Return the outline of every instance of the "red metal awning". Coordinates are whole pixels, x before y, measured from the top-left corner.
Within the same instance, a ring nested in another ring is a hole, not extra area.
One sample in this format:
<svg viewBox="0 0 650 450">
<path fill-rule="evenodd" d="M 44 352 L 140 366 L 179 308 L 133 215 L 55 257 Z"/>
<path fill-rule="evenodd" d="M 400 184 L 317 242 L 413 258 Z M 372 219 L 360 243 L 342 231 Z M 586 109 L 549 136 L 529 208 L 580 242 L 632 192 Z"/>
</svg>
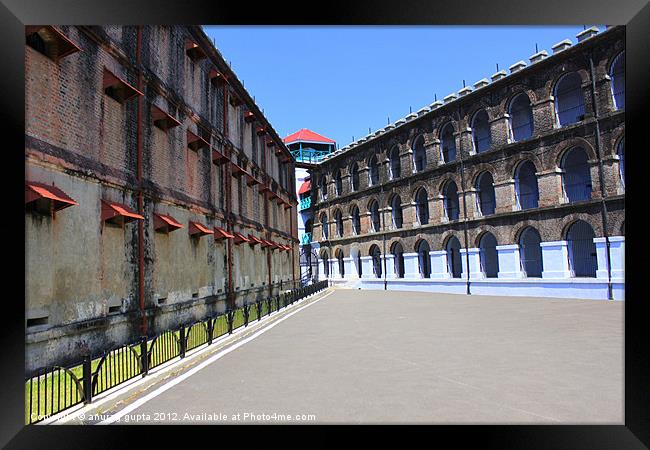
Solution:
<svg viewBox="0 0 650 450">
<path fill-rule="evenodd" d="M 298 194 L 301 195 L 306 193 L 310 191 L 311 189 L 311 180 L 307 180 L 303 182 L 299 189 Z"/>
<path fill-rule="evenodd" d="M 79 204 L 56 186 L 37 182 L 31 182 L 27 181 L 25 185 L 26 190 L 25 199 L 26 204 L 37 201 L 41 199 L 49 203 L 51 207 L 51 211 L 57 211 L 73 205 L 77 205 Z"/>
<path fill-rule="evenodd" d="M 259 127 L 257 127 L 256 131 L 257 135 L 261 136 L 265 134 L 266 134 L 266 128 L 263 126 Z"/>
<path fill-rule="evenodd" d="M 269 241 L 262 239 L 261 246 L 263 248 L 270 247 L 272 245 Z"/>
<path fill-rule="evenodd" d="M 191 221 L 189 221 L 189 234 L 192 236 L 201 236 L 210 234 L 214 234 L 214 231 L 208 228 L 202 224 L 197 222 Z"/>
<path fill-rule="evenodd" d="M 266 146 L 269 147 L 273 147 L 275 146 L 275 142 L 272 140 L 267 140 L 266 142 Z M 280 147 L 277 148 L 280 149 Z M 277 150 L 276 151 L 277 153 Z"/>
<path fill-rule="evenodd" d="M 248 237 L 250 240 L 250 245 L 255 246 L 253 245 L 262 244 L 262 240 L 251 234 L 249 234 Z"/>
<path fill-rule="evenodd" d="M 122 103 L 136 96 L 141 96 L 144 94 L 104 67 L 103 80 L 103 86 L 104 92 L 112 98 L 121 103 Z"/>
<path fill-rule="evenodd" d="M 25 26 L 25 35 L 28 37 L 35 33 L 48 45 L 47 52 L 47 56 L 56 62 L 63 58 L 81 50 L 82 49 L 60 31 L 52 26 L 46 25 L 37 25 L 35 26 Z"/>
<path fill-rule="evenodd" d="M 153 123 L 157 127 L 165 131 L 173 127 L 181 125 L 181 122 L 177 120 L 172 116 L 160 108 L 153 104 L 151 106 Z"/>
<path fill-rule="evenodd" d="M 250 123 L 255 121 L 256 119 L 254 114 L 252 111 L 248 111 L 244 114 L 244 118 L 247 123 Z"/>
<path fill-rule="evenodd" d="M 244 242 L 248 242 L 251 241 L 240 233 L 234 233 L 234 243 L 238 245 Z"/>
<path fill-rule="evenodd" d="M 185 227 L 177 221 L 171 216 L 158 213 L 154 213 L 154 229 L 157 231 L 168 232 L 183 228 Z"/>
<path fill-rule="evenodd" d="M 198 151 L 201 148 L 205 148 L 210 147 L 210 144 L 204 139 L 188 130 L 187 131 L 187 146 L 194 151 Z"/>
<path fill-rule="evenodd" d="M 290 209 L 292 206 L 290 202 L 284 202 L 284 207 L 285 211 L 286 209 Z"/>
<path fill-rule="evenodd" d="M 216 227 L 215 225 L 214 230 L 214 238 L 215 240 L 228 239 L 233 239 L 234 235 L 229 233 L 221 227 Z"/>
<path fill-rule="evenodd" d="M 206 58 L 207 56 L 206 52 L 196 43 L 187 39 L 185 49 L 186 47 L 186 54 L 195 62 L 199 61 Z"/>
<path fill-rule="evenodd" d="M 217 150 L 213 148 L 212 151 L 212 161 L 214 164 L 221 165 L 229 161 L 229 160 L 224 154 Z"/>
<path fill-rule="evenodd" d="M 212 83 L 215 84 L 220 85 L 227 84 L 228 81 L 225 75 L 216 69 L 212 68 L 209 73 L 209 77 Z"/>
<path fill-rule="evenodd" d="M 231 86 L 231 89 L 229 93 L 229 99 L 230 103 L 234 106 L 238 106 L 242 104 L 243 102 L 238 93 L 234 92 Z"/>
<path fill-rule="evenodd" d="M 231 161 L 232 172 L 232 176 L 236 177 L 240 177 L 240 176 L 245 174 L 246 172 L 244 169 L 235 163 Z"/>
<path fill-rule="evenodd" d="M 126 205 L 115 202 L 104 200 L 102 198 L 101 217 L 101 221 L 108 221 L 112 223 L 122 224 L 130 222 L 134 220 L 144 220 L 144 217 L 134 211 Z"/>
<path fill-rule="evenodd" d="M 265 184 L 264 184 L 258 188 L 258 192 L 261 193 L 268 192 L 266 191 L 271 192 L 269 186 Z"/>
<path fill-rule="evenodd" d="M 246 182 L 248 186 L 252 186 L 260 183 L 254 176 L 248 173 L 245 173 L 247 181 Z"/>
</svg>

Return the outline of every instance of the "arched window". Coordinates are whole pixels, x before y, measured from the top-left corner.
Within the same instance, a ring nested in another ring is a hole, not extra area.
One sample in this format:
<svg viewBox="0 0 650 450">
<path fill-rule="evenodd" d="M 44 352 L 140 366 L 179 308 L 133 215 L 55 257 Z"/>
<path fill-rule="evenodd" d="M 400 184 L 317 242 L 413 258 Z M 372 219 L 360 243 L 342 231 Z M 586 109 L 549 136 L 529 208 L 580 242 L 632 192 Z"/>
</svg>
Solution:
<svg viewBox="0 0 650 450">
<path fill-rule="evenodd" d="M 456 147 L 454 135 L 453 136 L 454 130 L 452 124 L 448 122 L 443 128 L 440 135 L 441 147 L 442 156 L 443 162 L 447 163 L 456 160 Z"/>
<path fill-rule="evenodd" d="M 327 215 L 326 214 L 322 214 L 320 219 L 321 221 L 322 231 L 322 235 L 324 239 L 328 239 L 329 237 L 329 231 Z"/>
<path fill-rule="evenodd" d="M 339 237 L 343 237 L 343 219 L 342 214 L 340 210 L 336 210 L 334 218 L 335 218 L 336 232 Z"/>
<path fill-rule="evenodd" d="M 482 273 L 483 272 L 486 278 L 496 278 L 498 275 L 499 269 L 497 249 L 496 250 L 497 242 L 493 234 L 486 232 L 481 238 L 479 244 L 479 253 Z"/>
<path fill-rule="evenodd" d="M 321 258 L 323 262 L 324 273 L 325 277 L 329 277 L 330 272 L 329 267 L 329 261 L 328 254 L 325 250 L 322 254 Z"/>
<path fill-rule="evenodd" d="M 614 106 L 616 110 L 621 110 L 625 108 L 625 52 L 622 52 L 615 58 L 611 68 L 610 76 L 611 80 L 612 95 L 614 100 Z"/>
<path fill-rule="evenodd" d="M 540 247 L 541 238 L 537 230 L 531 227 L 527 227 L 521 233 L 519 241 L 519 247 L 521 266 L 522 270 L 528 278 L 534 277 L 541 278 L 543 269 L 541 246 Z"/>
<path fill-rule="evenodd" d="M 381 228 L 380 217 L 379 206 L 377 201 L 373 201 L 370 205 L 369 209 L 371 218 L 372 228 L 374 232 L 379 232 Z"/>
<path fill-rule="evenodd" d="M 477 192 L 477 205 L 482 216 L 490 215 L 495 213 L 495 208 L 496 204 L 495 197 L 494 184 L 492 175 L 487 171 L 480 174 L 477 180 L 476 188 Z"/>
<path fill-rule="evenodd" d="M 379 164 L 376 156 L 372 156 L 369 162 L 369 185 L 372 186 L 379 184 Z"/>
<path fill-rule="evenodd" d="M 517 205 L 520 210 L 538 207 L 539 195 L 535 166 L 531 161 L 526 161 L 518 165 L 515 176 L 515 186 Z"/>
<path fill-rule="evenodd" d="M 352 219 L 352 226 L 354 234 L 358 235 L 361 234 L 361 230 L 360 215 L 359 209 L 356 205 L 352 209 L 351 215 Z"/>
<path fill-rule="evenodd" d="M 429 219 L 428 196 L 427 192 L 424 188 L 420 188 L 417 192 L 415 197 L 417 217 L 420 225 L 425 225 L 429 223 Z"/>
<path fill-rule="evenodd" d="M 585 112 L 584 99 L 581 86 L 581 79 L 578 73 L 573 72 L 563 76 L 556 85 L 555 92 L 555 105 L 557 122 L 559 126 L 566 126 L 583 120 Z"/>
<path fill-rule="evenodd" d="M 462 269 L 461 265 L 460 250 L 460 243 L 458 239 L 453 235 L 448 241 L 446 247 L 447 258 L 448 272 L 453 278 L 460 278 Z"/>
<path fill-rule="evenodd" d="M 527 139 L 531 137 L 533 133 L 534 126 L 532 109 L 530 101 L 528 97 L 525 93 L 519 93 L 511 102 L 509 111 L 510 117 L 510 132 L 512 141 L 515 142 Z"/>
<path fill-rule="evenodd" d="M 617 154 L 619 158 L 619 169 L 621 180 L 623 187 L 625 187 L 625 181 L 624 160 L 624 156 L 625 146 L 624 137 L 619 143 L 617 147 Z"/>
<path fill-rule="evenodd" d="M 394 146 L 391 150 L 389 155 L 390 165 L 390 171 L 391 179 L 398 179 L 401 175 L 401 165 L 398 146 Z"/>
<path fill-rule="evenodd" d="M 345 275 L 345 271 L 343 251 L 339 249 L 337 252 L 337 256 L 336 256 L 338 263 L 339 274 L 342 279 Z"/>
<path fill-rule="evenodd" d="M 359 188 L 359 173 L 358 166 L 355 162 L 351 168 L 351 190 L 356 192 Z"/>
<path fill-rule="evenodd" d="M 343 187 L 341 171 L 337 170 L 335 174 L 335 185 L 336 193 L 339 197 L 341 195 L 343 191 Z"/>
<path fill-rule="evenodd" d="M 320 179 L 320 194 L 321 200 L 326 200 L 327 198 L 327 183 L 326 178 L 327 177 L 323 176 Z"/>
<path fill-rule="evenodd" d="M 595 234 L 591 226 L 585 221 L 579 220 L 570 226 L 567 233 L 567 241 L 570 267 L 574 277 L 596 277 L 597 261 L 596 247 L 594 241 Z"/>
<path fill-rule="evenodd" d="M 362 276 L 362 267 L 361 254 L 359 250 L 355 248 L 353 248 L 350 252 L 350 256 L 352 260 L 355 264 L 358 277 L 361 278 Z"/>
<path fill-rule="evenodd" d="M 489 120 L 486 110 L 479 110 L 474 116 L 472 120 L 472 139 L 473 137 L 474 150 L 479 153 L 489 150 L 491 146 L 491 134 Z"/>
<path fill-rule="evenodd" d="M 458 197 L 457 186 L 455 182 L 450 180 L 446 184 L 443 190 L 443 199 L 445 211 L 446 216 L 448 220 L 459 220 L 459 201 Z"/>
<path fill-rule="evenodd" d="M 373 245 L 370 249 L 369 253 L 372 259 L 373 267 L 373 272 L 376 278 L 381 278 L 382 274 L 381 257 L 381 253 L 377 245 Z"/>
<path fill-rule="evenodd" d="M 396 229 L 402 228 L 403 222 L 401 200 L 399 196 L 395 195 L 392 200 L 391 203 L 393 227 Z"/>
<path fill-rule="evenodd" d="M 404 265 L 403 248 L 399 242 L 395 242 L 392 247 L 391 252 L 394 257 L 394 264 L 395 276 L 398 278 L 404 278 Z"/>
<path fill-rule="evenodd" d="M 424 140 L 423 136 L 419 136 L 414 142 L 413 147 L 413 151 L 414 171 L 417 172 L 423 171 L 426 167 L 426 154 L 424 146 Z"/>
<path fill-rule="evenodd" d="M 562 176 L 564 193 L 568 202 L 573 202 L 591 199 L 592 186 L 587 154 L 582 148 L 576 147 L 567 152 L 562 161 L 561 168 L 563 172 Z"/>
<path fill-rule="evenodd" d="M 430 278 L 431 271 L 430 262 L 430 248 L 426 240 L 421 240 L 416 247 L 416 250 L 418 254 L 419 271 L 421 276 L 424 278 Z"/>
</svg>

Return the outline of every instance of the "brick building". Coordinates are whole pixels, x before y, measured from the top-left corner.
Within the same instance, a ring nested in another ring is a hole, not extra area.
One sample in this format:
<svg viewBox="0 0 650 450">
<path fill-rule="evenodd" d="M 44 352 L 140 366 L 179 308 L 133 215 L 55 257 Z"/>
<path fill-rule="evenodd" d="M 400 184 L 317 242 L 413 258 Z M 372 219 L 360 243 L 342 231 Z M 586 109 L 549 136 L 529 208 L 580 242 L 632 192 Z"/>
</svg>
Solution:
<svg viewBox="0 0 650 450">
<path fill-rule="evenodd" d="M 579 33 L 575 45 L 568 39 L 553 46 L 552 56 L 543 50 L 501 72 L 469 86 L 329 155 L 311 173 L 314 208 L 313 240 L 319 242 L 322 269 L 330 278 L 355 287 L 381 289 L 406 289 L 442 292 L 624 299 L 624 140 L 625 128 L 624 105 L 624 27 L 612 27 L 600 32 L 594 26 Z"/>
<path fill-rule="evenodd" d="M 131 341 L 144 333 L 149 335 L 288 288 L 297 279 L 297 241 L 294 161 L 289 151 L 200 26 L 47 26 L 26 28 L 26 141 L 26 333 L 28 369 L 75 359 L 82 352 L 101 350 Z"/>
</svg>

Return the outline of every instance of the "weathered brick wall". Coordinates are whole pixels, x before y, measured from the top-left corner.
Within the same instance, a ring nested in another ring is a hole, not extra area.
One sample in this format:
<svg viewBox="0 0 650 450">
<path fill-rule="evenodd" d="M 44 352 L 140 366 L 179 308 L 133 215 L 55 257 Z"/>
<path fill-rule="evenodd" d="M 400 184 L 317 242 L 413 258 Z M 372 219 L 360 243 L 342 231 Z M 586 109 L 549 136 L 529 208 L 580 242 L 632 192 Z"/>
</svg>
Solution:
<svg viewBox="0 0 650 450">
<path fill-rule="evenodd" d="M 133 340 L 139 333 L 140 319 L 138 285 L 138 222 L 128 223 L 122 228 L 100 222 L 101 198 L 123 203 L 138 212 L 137 191 L 143 189 L 145 308 L 151 334 L 223 309 L 228 287 L 227 243 L 210 235 L 198 238 L 188 236 L 189 221 L 226 228 L 225 211 L 228 206 L 233 214 L 232 230 L 284 243 L 296 233 L 284 219 L 265 225 L 264 209 L 268 207 L 270 220 L 277 205 L 259 193 L 259 186 L 248 187 L 244 178 L 230 177 L 228 167 L 213 164 L 210 151 L 204 148 L 197 151 L 187 148 L 187 130 L 206 139 L 216 149 L 225 154 L 226 140 L 233 146 L 231 158 L 260 180 L 267 178 L 260 157 L 265 139 L 254 134 L 255 123 L 244 123 L 245 104 L 236 108 L 228 103 L 229 128 L 226 136 L 223 131 L 224 87 L 210 81 L 207 72 L 216 63 L 209 57 L 194 63 L 185 53 L 186 39 L 202 40 L 195 27 L 173 26 L 142 26 L 140 61 L 143 69 L 142 98 L 118 102 L 104 94 L 102 83 L 105 68 L 137 88 L 138 26 L 109 26 L 101 27 L 57 27 L 82 50 L 55 62 L 26 45 L 26 179 L 57 185 L 80 204 L 58 212 L 54 218 L 30 213 L 26 216 L 26 302 L 27 318 L 48 316 L 48 324 L 27 329 L 28 357 L 30 368 L 77 358 L 81 352 L 96 351 Z M 288 253 L 273 251 L 274 264 L 269 268 L 265 254 L 271 250 L 245 244 L 233 245 L 233 286 L 236 305 L 279 291 L 279 282 L 293 279 Z M 153 231 L 154 212 L 171 215 L 185 227 L 167 234 Z M 152 104 L 178 120 L 180 125 L 164 131 L 152 124 Z M 138 127 L 138 101 L 141 105 L 142 157 L 142 182 L 137 182 Z M 230 185 L 230 205 L 225 205 L 227 180 Z M 253 135 L 257 145 L 257 157 L 252 149 Z M 269 271 L 272 283 L 277 282 L 272 288 L 268 285 Z M 269 173 L 278 182 L 277 171 Z"/>
<path fill-rule="evenodd" d="M 463 222 L 467 217 L 469 232 L 468 247 L 475 247 L 482 232 L 492 231 L 499 245 L 515 243 L 522 228 L 530 224 L 538 229 L 543 241 L 565 240 L 568 225 L 578 219 L 587 220 L 598 237 L 604 234 L 601 213 L 597 131 L 592 99 L 589 57 L 592 53 L 596 75 L 596 101 L 599 116 L 598 125 L 604 175 L 609 235 L 619 235 L 624 222 L 623 187 L 620 177 L 616 146 L 624 136 L 624 112 L 614 110 L 608 73 L 613 60 L 624 48 L 623 28 L 616 28 L 536 65 L 442 106 L 407 123 L 325 161 L 311 173 L 314 180 L 320 180 L 323 175 L 327 183 L 327 201 L 321 201 L 320 187 L 314 189 L 315 213 L 314 240 L 323 240 L 320 215 L 326 212 L 330 225 L 331 258 L 340 247 L 348 257 L 352 248 L 359 248 L 365 257 L 373 243 L 382 246 L 383 234 L 371 231 L 369 205 L 378 200 L 385 224 L 387 248 L 398 240 L 406 251 L 414 251 L 418 240 L 426 238 L 432 250 L 441 250 L 450 236 L 455 234 L 464 245 Z M 581 75 L 586 117 L 582 122 L 560 128 L 556 123 L 553 97 L 555 85 L 563 75 L 573 71 Z M 592 187 L 591 200 L 570 204 L 564 198 L 561 168 L 563 156 L 575 146 L 583 148 L 588 155 Z M 520 142 L 511 142 L 508 121 L 509 102 L 520 92 L 525 92 L 531 101 L 534 125 L 533 137 Z M 524 161 L 531 161 L 535 166 L 540 197 L 538 209 L 517 211 L 514 180 L 517 166 Z M 492 175 L 495 188 L 496 214 L 482 217 L 476 206 L 477 178 L 486 171 Z M 482 108 L 488 113 L 492 145 L 489 151 L 476 154 L 472 140 L 471 120 Z M 344 237 L 337 236 L 333 213 L 339 208 L 346 217 L 353 206 L 359 206 L 362 222 L 362 235 L 354 236 L 349 219 L 344 221 Z M 459 199 L 459 220 L 449 222 L 445 216 L 443 204 L 444 185 L 450 180 L 457 184 Z M 449 122 L 453 125 L 457 154 L 456 161 L 444 163 L 441 159 L 441 131 Z M 429 202 L 429 225 L 420 225 L 415 215 L 415 194 L 420 187 L 426 189 Z M 404 224 L 400 230 L 392 230 L 390 201 L 395 194 L 401 197 Z M 420 136 L 424 136 L 426 164 L 424 171 L 415 173 L 412 148 Z M 401 178 L 390 180 L 389 155 L 393 148 L 400 150 Z M 373 155 L 378 159 L 380 184 L 369 187 L 367 168 Z M 349 172 L 355 162 L 360 167 L 360 189 L 352 193 Z M 341 171 L 343 186 L 341 195 L 337 195 L 334 183 L 336 171 Z"/>
</svg>

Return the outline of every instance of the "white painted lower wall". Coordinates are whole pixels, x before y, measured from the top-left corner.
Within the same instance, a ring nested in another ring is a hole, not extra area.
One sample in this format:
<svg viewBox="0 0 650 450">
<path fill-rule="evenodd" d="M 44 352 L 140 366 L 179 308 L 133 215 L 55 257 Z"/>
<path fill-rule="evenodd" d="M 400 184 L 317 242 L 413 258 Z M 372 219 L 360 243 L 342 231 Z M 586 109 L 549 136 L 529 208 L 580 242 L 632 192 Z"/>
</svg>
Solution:
<svg viewBox="0 0 650 450">
<path fill-rule="evenodd" d="M 446 251 L 431 251 L 431 278 L 423 278 L 419 272 L 417 253 L 404 253 L 405 278 L 397 278 L 394 269 L 394 256 L 385 254 L 386 269 L 385 280 L 383 272 L 381 278 L 376 278 L 372 269 L 372 262 L 370 256 L 362 256 L 363 274 L 359 279 L 351 261 L 346 261 L 346 273 L 344 278 L 351 281 L 349 287 L 368 289 L 384 289 L 385 281 L 387 290 L 399 290 L 467 294 L 467 256 L 469 256 L 469 286 L 471 294 L 487 295 L 574 298 L 608 300 L 607 259 L 607 246 L 604 238 L 595 238 L 598 268 L 595 278 L 573 278 L 570 268 L 566 241 L 548 242 L 541 242 L 543 271 L 541 278 L 527 278 L 521 269 L 518 244 L 497 246 L 499 269 L 498 278 L 485 278 L 481 271 L 479 249 L 461 250 L 462 270 L 461 278 L 452 278 L 448 271 Z M 614 300 L 624 300 L 624 236 L 609 237 L 610 246 L 609 250 L 612 279 L 612 292 Z M 333 278 L 342 279 L 335 270 Z M 352 270 L 348 271 L 348 263 Z"/>
</svg>

